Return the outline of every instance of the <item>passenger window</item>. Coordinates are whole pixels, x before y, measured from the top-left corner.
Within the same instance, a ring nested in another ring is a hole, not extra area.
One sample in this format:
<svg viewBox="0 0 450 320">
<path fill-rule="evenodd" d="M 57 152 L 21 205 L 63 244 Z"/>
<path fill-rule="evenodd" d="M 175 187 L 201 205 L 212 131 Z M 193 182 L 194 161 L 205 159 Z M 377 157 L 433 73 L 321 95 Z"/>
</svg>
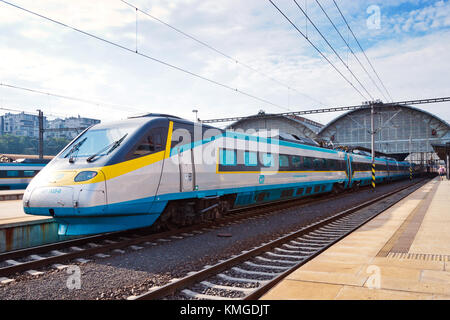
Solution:
<svg viewBox="0 0 450 320">
<path fill-rule="evenodd" d="M 236 151 L 234 150 L 222 150 L 224 149 L 220 150 L 220 161 L 222 165 L 228 166 L 232 166 L 236 165 Z"/>
<path fill-rule="evenodd" d="M 9 170 L 8 169 L 7 174 L 6 176 L 9 177 L 18 177 L 19 175 L 19 171 L 13 170 Z"/>
<path fill-rule="evenodd" d="M 285 168 L 289 167 L 289 157 L 285 155 L 279 155 L 279 162 L 280 168 Z"/>
<path fill-rule="evenodd" d="M 254 167 L 258 165 L 257 157 L 257 153 L 253 152 L 245 152 L 245 157 L 244 155 L 245 161 L 245 165 L 248 166 Z"/>
<path fill-rule="evenodd" d="M 292 159 L 291 160 L 293 169 L 297 171 L 301 169 L 302 164 L 301 161 L 301 157 L 297 156 L 292 156 Z"/>
<path fill-rule="evenodd" d="M 329 168 L 331 171 L 335 171 L 336 170 L 337 162 L 336 160 L 328 160 Z"/>
<path fill-rule="evenodd" d="M 24 176 L 27 177 L 33 177 L 35 175 L 35 171 L 33 170 L 25 170 L 24 172 Z"/>
<path fill-rule="evenodd" d="M 303 168 L 310 169 L 312 168 L 312 163 L 311 158 L 307 157 L 304 157 L 303 165 L 305 167 Z"/>
<path fill-rule="evenodd" d="M 323 163 L 321 159 L 315 159 L 313 163 L 314 167 L 314 169 L 321 169 L 322 167 L 322 163 Z"/>
<path fill-rule="evenodd" d="M 273 167 L 274 161 L 273 155 L 271 154 L 263 154 L 263 166 L 268 167 Z"/>
</svg>

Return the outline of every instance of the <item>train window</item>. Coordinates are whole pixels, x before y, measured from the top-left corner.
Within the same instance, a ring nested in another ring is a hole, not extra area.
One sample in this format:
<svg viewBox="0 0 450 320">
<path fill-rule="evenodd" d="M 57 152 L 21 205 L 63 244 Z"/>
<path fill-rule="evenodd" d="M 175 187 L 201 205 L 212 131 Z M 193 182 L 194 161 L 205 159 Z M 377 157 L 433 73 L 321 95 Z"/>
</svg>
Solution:
<svg viewBox="0 0 450 320">
<path fill-rule="evenodd" d="M 155 152 L 156 149 L 153 136 L 151 135 L 150 135 L 143 139 L 134 152 L 134 156 L 142 156 L 150 154 L 154 152 Z"/>
<path fill-rule="evenodd" d="M 244 159 L 246 167 L 247 166 L 249 166 L 254 167 L 258 165 L 257 157 L 257 153 L 255 152 L 245 152 Z"/>
<path fill-rule="evenodd" d="M 162 138 L 160 133 L 155 133 L 151 136 L 153 136 L 154 141 L 154 146 L 156 151 L 159 151 L 164 149 Z"/>
<path fill-rule="evenodd" d="M 291 159 L 292 166 L 294 171 L 297 171 L 301 169 L 302 163 L 301 161 L 301 157 L 297 156 L 292 156 Z"/>
<path fill-rule="evenodd" d="M 274 158 L 272 154 L 266 154 L 268 153 L 264 154 L 263 155 L 263 166 L 266 167 L 272 167 L 274 164 Z"/>
<path fill-rule="evenodd" d="M 33 170 L 25 170 L 24 172 L 23 170 L 23 175 L 26 177 L 33 177 L 35 175 L 35 171 Z"/>
<path fill-rule="evenodd" d="M 19 171 L 15 170 L 10 170 L 6 171 L 6 176 L 9 177 L 18 177 L 19 175 Z"/>
<path fill-rule="evenodd" d="M 304 191 L 304 188 L 299 188 L 298 190 L 297 188 L 297 193 L 295 194 L 299 195 L 303 195 Z"/>
<path fill-rule="evenodd" d="M 167 129 L 165 128 L 153 128 L 146 136 L 142 138 L 142 139 L 132 154 L 134 157 L 138 157 L 147 155 L 164 150 L 165 148 L 165 136 Z"/>
<path fill-rule="evenodd" d="M 285 168 L 289 167 L 289 157 L 286 155 L 279 155 L 279 162 L 280 168 Z"/>
<path fill-rule="evenodd" d="M 235 166 L 237 163 L 236 151 L 234 150 L 227 150 L 221 149 L 220 152 L 220 164 L 227 166 Z"/>
<path fill-rule="evenodd" d="M 312 167 L 312 159 L 308 157 L 304 157 L 303 160 L 303 165 L 305 169 L 311 169 Z"/>
<path fill-rule="evenodd" d="M 337 160 L 328 160 L 328 167 L 331 171 L 335 171 L 337 168 Z"/>
<path fill-rule="evenodd" d="M 294 190 L 292 189 L 288 190 L 282 190 L 281 194 L 281 198 L 290 197 L 294 196 L 293 195 Z"/>
<path fill-rule="evenodd" d="M 318 158 L 314 159 L 313 164 L 314 169 L 322 169 L 322 165 L 323 165 L 322 159 L 316 159 Z"/>
</svg>

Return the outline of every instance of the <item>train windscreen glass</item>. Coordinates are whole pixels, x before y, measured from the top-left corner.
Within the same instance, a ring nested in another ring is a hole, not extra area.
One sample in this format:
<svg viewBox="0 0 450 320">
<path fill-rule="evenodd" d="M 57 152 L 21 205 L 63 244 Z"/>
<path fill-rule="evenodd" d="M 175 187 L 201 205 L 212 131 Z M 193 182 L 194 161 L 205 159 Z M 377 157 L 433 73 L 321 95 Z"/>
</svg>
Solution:
<svg viewBox="0 0 450 320">
<path fill-rule="evenodd" d="M 90 157 L 94 155 L 99 156 L 107 155 L 111 146 L 111 149 L 117 141 L 122 141 L 133 134 L 137 127 L 120 127 L 118 128 L 92 129 L 87 131 L 69 146 L 60 156 L 60 158 L 67 158 L 71 159 L 85 157 Z"/>
</svg>

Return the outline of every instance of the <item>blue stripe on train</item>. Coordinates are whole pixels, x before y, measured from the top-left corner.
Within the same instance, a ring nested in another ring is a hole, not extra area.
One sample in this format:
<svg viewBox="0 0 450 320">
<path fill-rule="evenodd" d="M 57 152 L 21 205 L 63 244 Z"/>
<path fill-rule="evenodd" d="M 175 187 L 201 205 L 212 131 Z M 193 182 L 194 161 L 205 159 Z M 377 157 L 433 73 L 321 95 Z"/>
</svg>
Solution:
<svg viewBox="0 0 450 320">
<path fill-rule="evenodd" d="M 27 207 L 23 210 L 28 214 L 50 216 L 52 211 L 56 221 L 62 225 L 59 232 L 66 235 L 88 234 L 130 229 L 152 225 L 163 211 L 169 201 L 182 199 L 199 198 L 216 195 L 237 194 L 235 206 L 246 206 L 257 203 L 275 201 L 317 194 L 331 191 L 333 184 L 344 180 L 326 180 L 314 182 L 272 185 L 198 191 L 168 194 L 101 206 L 75 208 Z"/>
<path fill-rule="evenodd" d="M 123 230 L 149 226 L 153 224 L 164 210 L 169 201 L 174 200 L 186 199 L 229 194 L 237 194 L 235 205 L 239 207 L 260 203 L 298 198 L 332 191 L 333 183 L 341 183 L 346 181 L 342 180 L 327 180 L 312 182 L 304 182 L 288 184 L 254 186 L 248 187 L 208 190 L 166 194 L 155 197 L 151 197 L 101 206 L 82 208 L 24 208 L 26 213 L 37 215 L 50 215 L 50 209 L 54 211 L 55 219 L 60 225 L 59 234 L 71 235 L 88 234 Z M 366 184 L 370 184 L 371 178 L 363 178 L 356 180 Z M 399 175 L 394 178 L 398 178 L 405 175 Z"/>
<path fill-rule="evenodd" d="M 20 183 L 16 184 L 0 184 L 0 189 L 9 188 L 11 190 L 21 190 L 26 189 L 26 188 L 28 185 L 28 183 Z"/>
</svg>

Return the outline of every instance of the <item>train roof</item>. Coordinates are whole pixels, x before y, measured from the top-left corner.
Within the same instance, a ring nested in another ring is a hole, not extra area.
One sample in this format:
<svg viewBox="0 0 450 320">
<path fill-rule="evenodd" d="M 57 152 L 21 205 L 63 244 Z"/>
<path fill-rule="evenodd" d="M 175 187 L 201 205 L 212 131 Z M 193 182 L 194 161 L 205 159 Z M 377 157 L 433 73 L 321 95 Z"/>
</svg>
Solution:
<svg viewBox="0 0 450 320">
<path fill-rule="evenodd" d="M 167 114 L 153 113 L 147 113 L 145 114 L 133 116 L 128 117 L 128 119 L 140 118 L 151 117 L 162 117 L 166 118 L 183 119 L 179 117 Z"/>
</svg>

